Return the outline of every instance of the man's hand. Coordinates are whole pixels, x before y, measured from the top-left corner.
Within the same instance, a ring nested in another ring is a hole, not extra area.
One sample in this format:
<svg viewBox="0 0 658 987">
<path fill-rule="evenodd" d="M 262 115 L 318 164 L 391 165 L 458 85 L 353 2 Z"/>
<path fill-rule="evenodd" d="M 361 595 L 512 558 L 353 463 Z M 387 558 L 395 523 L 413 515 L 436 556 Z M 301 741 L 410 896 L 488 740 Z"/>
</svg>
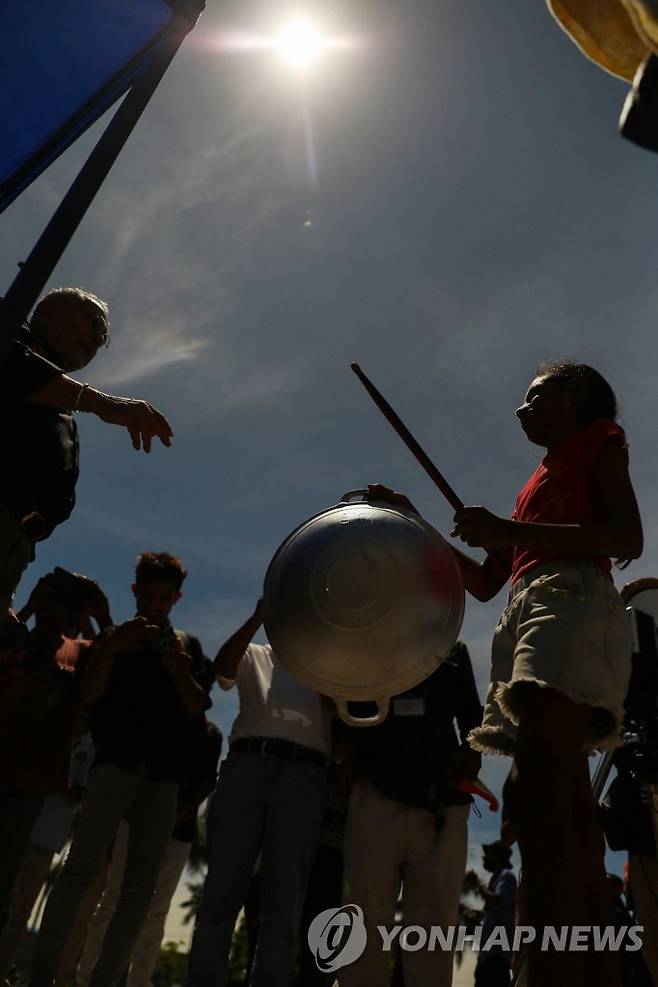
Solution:
<svg viewBox="0 0 658 987">
<path fill-rule="evenodd" d="M 161 635 L 161 628 L 154 624 L 149 624 L 146 618 L 138 616 L 111 630 L 102 641 L 102 645 L 106 653 L 116 654 L 124 652 L 140 651 L 157 642 Z"/>
<path fill-rule="evenodd" d="M 168 653 L 164 659 L 164 663 L 167 668 L 174 677 L 182 673 L 191 673 L 192 667 L 192 659 L 190 655 L 184 651 L 179 640 L 177 639 L 174 647 Z"/>
<path fill-rule="evenodd" d="M 192 657 L 184 651 L 181 642 L 177 638 L 175 646 L 164 658 L 164 663 L 171 675 L 178 693 L 179 698 L 186 712 L 191 716 L 198 716 L 203 712 L 206 696 L 205 692 L 192 675 Z"/>
<path fill-rule="evenodd" d="M 514 521 L 498 517 L 485 508 L 480 506 L 473 507 L 463 507 L 454 514 L 454 528 L 450 533 L 452 537 L 457 537 L 471 547 L 478 547 L 488 549 L 495 549 L 506 548 L 514 545 Z"/>
<path fill-rule="evenodd" d="M 170 446 L 173 432 L 166 418 L 156 409 L 146 401 L 110 395 L 88 387 L 82 396 L 79 410 L 91 412 L 107 423 L 126 427 L 130 434 L 134 448 L 139 451 L 142 447 L 146 454 L 150 452 L 153 437 L 158 437 L 164 446 Z"/>
</svg>

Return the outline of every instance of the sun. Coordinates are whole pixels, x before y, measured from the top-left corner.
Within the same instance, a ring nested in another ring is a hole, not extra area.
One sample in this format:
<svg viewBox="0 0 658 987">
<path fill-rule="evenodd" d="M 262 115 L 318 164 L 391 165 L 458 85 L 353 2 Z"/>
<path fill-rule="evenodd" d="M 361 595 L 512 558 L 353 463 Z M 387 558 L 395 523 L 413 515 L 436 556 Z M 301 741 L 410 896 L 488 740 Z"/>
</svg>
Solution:
<svg viewBox="0 0 658 987">
<path fill-rule="evenodd" d="M 292 66 L 301 69 L 305 68 L 313 62 L 325 46 L 325 41 L 321 35 L 308 20 L 299 18 L 290 22 L 282 28 L 275 40 L 275 46 L 282 59 Z"/>
</svg>

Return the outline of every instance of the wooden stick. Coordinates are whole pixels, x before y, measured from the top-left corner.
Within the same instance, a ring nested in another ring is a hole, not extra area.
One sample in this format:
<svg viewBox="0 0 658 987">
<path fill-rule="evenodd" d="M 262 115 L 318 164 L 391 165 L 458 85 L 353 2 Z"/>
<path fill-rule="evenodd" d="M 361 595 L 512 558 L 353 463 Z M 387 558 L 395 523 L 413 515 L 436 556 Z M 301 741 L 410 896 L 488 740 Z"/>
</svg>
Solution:
<svg viewBox="0 0 658 987">
<path fill-rule="evenodd" d="M 356 363 L 352 363 L 351 368 L 362 383 L 375 403 L 422 467 L 438 488 L 456 512 L 465 505 L 464 504 L 442 474 L 431 460 L 388 402 Z M 510 574 L 508 563 L 498 551 L 485 549 L 492 565 L 497 569 L 499 574 L 506 582 Z"/>
<path fill-rule="evenodd" d="M 352 363 L 351 368 L 368 392 L 375 403 L 408 448 L 456 512 L 465 505 L 396 413 L 388 402 L 356 363 Z"/>
</svg>

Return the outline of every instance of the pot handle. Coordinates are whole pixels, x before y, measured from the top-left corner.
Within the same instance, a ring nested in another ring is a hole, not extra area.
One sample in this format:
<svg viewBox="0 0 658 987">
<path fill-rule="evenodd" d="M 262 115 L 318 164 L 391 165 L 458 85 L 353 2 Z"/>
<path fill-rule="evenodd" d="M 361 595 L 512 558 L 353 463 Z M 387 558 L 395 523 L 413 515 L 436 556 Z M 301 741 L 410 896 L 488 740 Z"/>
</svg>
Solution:
<svg viewBox="0 0 658 987">
<path fill-rule="evenodd" d="M 341 720 L 348 725 L 356 727 L 372 727 L 380 724 L 386 719 L 389 709 L 389 697 L 380 697 L 375 701 L 377 705 L 377 714 L 369 717 L 355 717 L 350 714 L 346 700 L 341 698 L 334 698 L 335 703 Z"/>
<path fill-rule="evenodd" d="M 340 504 L 347 503 L 358 495 L 364 500 L 368 492 L 367 488 L 361 488 L 348 491 L 342 495 L 339 502 Z"/>
</svg>

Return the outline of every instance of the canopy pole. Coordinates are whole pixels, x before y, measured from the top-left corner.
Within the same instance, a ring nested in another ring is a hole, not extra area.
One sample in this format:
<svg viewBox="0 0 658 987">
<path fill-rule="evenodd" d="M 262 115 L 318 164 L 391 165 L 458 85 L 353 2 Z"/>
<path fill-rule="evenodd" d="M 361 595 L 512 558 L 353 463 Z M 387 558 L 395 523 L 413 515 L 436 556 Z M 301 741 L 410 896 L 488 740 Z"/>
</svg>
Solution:
<svg viewBox="0 0 658 987">
<path fill-rule="evenodd" d="M 27 317 L 49 279 L 72 237 L 122 149 L 168 67 L 189 31 L 193 28 L 205 4 L 202 0 L 191 0 L 172 16 L 152 61 L 143 75 L 129 91 L 54 214 L 5 295 L 6 318 L 0 331 L 0 361 L 4 358 L 18 327 Z"/>
</svg>

